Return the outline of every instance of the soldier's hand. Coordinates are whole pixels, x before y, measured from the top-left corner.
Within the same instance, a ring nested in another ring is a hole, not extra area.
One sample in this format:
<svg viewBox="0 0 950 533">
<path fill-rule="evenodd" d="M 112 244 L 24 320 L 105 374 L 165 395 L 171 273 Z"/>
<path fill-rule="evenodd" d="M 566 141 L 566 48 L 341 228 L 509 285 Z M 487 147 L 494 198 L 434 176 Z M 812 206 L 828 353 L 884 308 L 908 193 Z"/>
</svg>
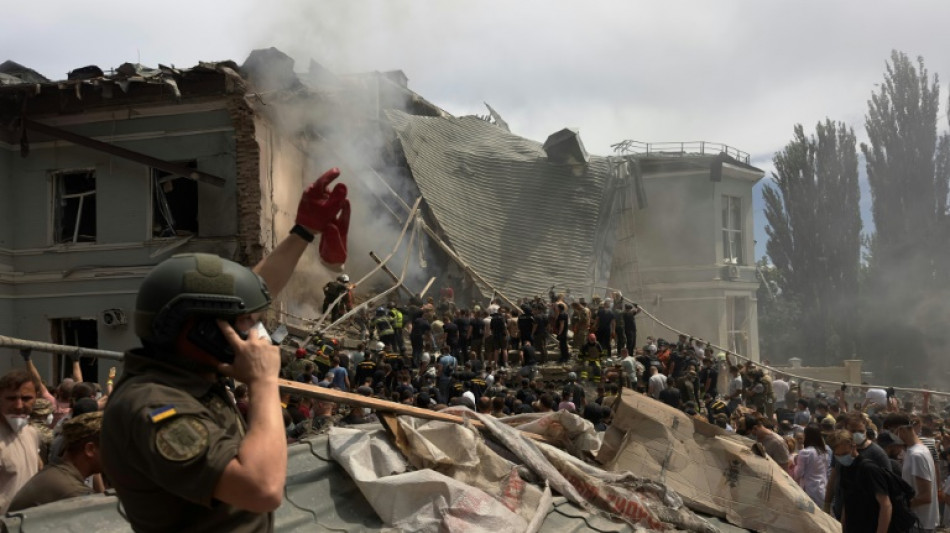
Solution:
<svg viewBox="0 0 950 533">
<path fill-rule="evenodd" d="M 280 370 L 280 354 L 278 346 L 273 345 L 269 336 L 259 334 L 256 328 L 251 329 L 247 340 L 243 340 L 231 326 L 226 321 L 218 320 L 218 325 L 235 353 L 235 358 L 232 364 L 221 363 L 218 368 L 221 373 L 252 386 L 256 382 L 263 380 L 276 380 Z"/>
</svg>

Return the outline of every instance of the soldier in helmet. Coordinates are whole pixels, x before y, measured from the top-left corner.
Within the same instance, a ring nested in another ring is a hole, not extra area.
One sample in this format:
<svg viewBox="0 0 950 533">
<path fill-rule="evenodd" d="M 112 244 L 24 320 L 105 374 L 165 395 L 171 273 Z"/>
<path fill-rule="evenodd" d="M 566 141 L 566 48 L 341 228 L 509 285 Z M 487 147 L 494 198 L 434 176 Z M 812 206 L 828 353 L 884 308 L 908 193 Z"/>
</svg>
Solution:
<svg viewBox="0 0 950 533">
<path fill-rule="evenodd" d="M 129 522 L 135 531 L 273 531 L 273 511 L 281 504 L 286 478 L 287 458 L 286 437 L 278 389 L 280 354 L 260 324 L 260 314 L 271 304 L 271 297 L 285 286 L 298 261 L 317 231 L 321 233 L 320 256 L 327 263 L 343 263 L 349 212 L 345 186 L 326 187 L 340 172 L 333 168 L 303 193 L 293 230 L 254 270 L 211 254 L 179 254 L 159 264 L 143 280 L 136 299 L 135 331 L 143 346 L 125 353 L 123 372 L 105 409 L 100 445 L 103 470 L 115 488 Z M 248 424 L 244 422 L 225 386 L 225 375 L 244 383 L 249 391 Z"/>
</svg>

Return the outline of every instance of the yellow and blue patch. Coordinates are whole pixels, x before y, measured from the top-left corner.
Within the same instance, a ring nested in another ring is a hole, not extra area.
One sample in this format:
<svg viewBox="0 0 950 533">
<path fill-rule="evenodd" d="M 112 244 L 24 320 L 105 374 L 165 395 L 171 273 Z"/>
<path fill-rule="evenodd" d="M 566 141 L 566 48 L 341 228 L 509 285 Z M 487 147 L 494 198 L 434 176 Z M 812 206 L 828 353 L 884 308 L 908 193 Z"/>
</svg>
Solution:
<svg viewBox="0 0 950 533">
<path fill-rule="evenodd" d="M 153 423 L 157 423 L 167 419 L 174 416 L 178 413 L 173 405 L 167 405 L 151 411 L 148 416 Z"/>
</svg>

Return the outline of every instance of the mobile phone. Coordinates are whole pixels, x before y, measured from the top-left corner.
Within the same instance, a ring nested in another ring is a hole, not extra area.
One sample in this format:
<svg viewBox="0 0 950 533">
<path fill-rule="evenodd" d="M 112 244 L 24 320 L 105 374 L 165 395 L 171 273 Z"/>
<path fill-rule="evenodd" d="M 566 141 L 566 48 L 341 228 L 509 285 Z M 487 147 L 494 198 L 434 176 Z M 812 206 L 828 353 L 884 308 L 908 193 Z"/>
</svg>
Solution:
<svg viewBox="0 0 950 533">
<path fill-rule="evenodd" d="M 188 340 L 220 361 L 224 363 L 230 364 L 234 362 L 235 355 L 233 350 L 214 318 L 204 318 L 197 320 L 187 335 Z M 247 334 L 235 330 L 242 340 L 247 340 Z M 234 329 L 234 323 L 229 321 L 230 328 Z"/>
</svg>

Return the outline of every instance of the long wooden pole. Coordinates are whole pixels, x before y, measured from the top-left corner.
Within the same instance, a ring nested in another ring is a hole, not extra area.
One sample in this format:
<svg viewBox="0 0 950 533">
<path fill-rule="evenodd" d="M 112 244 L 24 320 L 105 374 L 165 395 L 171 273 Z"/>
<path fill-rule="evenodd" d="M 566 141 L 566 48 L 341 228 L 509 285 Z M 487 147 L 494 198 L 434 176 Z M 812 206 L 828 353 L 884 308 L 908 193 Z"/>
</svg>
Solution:
<svg viewBox="0 0 950 533">
<path fill-rule="evenodd" d="M 419 418 L 463 424 L 467 420 L 458 416 L 381 399 L 299 382 L 281 379 L 277 381 L 282 391 L 318 399 L 319 400 L 372 409 L 382 412 L 388 412 L 400 415 L 406 415 Z M 556 445 L 541 435 L 527 432 L 521 432 L 535 440 Z M 469 419 L 473 426 L 481 430 L 487 429 L 482 423 L 474 419 Z"/>
</svg>

